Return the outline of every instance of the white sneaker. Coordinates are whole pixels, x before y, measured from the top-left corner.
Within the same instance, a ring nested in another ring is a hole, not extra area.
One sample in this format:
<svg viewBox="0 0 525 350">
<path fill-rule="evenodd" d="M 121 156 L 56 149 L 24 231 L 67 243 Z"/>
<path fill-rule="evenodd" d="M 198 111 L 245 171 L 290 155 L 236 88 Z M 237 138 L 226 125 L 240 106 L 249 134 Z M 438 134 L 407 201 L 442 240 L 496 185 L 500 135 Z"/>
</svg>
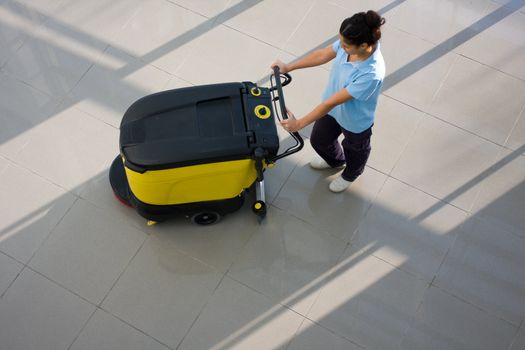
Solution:
<svg viewBox="0 0 525 350">
<path fill-rule="evenodd" d="M 341 175 L 340 175 L 332 181 L 329 186 L 329 189 L 333 192 L 337 193 L 341 192 L 345 190 L 349 187 L 352 182 L 347 180 L 343 179 Z"/>
<path fill-rule="evenodd" d="M 311 168 L 319 170 L 327 169 L 332 168 L 323 158 L 318 155 L 315 155 L 313 159 L 309 163 Z M 334 167 L 337 169 L 338 168 L 344 167 L 344 165 L 342 165 L 338 167 Z"/>
</svg>

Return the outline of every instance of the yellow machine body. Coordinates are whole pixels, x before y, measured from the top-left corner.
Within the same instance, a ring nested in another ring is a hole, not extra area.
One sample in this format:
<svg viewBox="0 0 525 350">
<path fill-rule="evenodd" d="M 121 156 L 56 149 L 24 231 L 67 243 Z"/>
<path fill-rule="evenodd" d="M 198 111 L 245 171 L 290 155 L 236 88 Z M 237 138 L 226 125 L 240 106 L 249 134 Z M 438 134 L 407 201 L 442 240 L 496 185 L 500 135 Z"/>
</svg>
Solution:
<svg viewBox="0 0 525 350">
<path fill-rule="evenodd" d="M 226 161 L 157 170 L 148 170 L 143 173 L 136 172 L 125 166 L 125 171 L 131 191 L 135 197 L 144 203 L 154 205 L 171 205 L 227 199 L 238 196 L 245 189 L 250 187 L 256 180 L 257 174 L 254 160 L 248 159 Z"/>
</svg>

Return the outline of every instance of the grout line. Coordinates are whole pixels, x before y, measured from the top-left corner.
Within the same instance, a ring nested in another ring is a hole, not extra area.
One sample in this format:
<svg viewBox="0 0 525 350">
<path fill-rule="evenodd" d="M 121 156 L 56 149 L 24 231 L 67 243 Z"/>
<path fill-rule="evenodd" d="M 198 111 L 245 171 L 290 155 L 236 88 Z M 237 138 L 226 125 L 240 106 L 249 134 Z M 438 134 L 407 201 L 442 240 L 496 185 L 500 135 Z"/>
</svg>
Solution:
<svg viewBox="0 0 525 350">
<path fill-rule="evenodd" d="M 469 213 L 468 210 L 462 208 L 452 203 L 446 201 L 442 198 L 440 198 L 435 195 L 425 191 L 426 190 L 421 189 L 402 180 L 393 176 L 389 177 L 400 182 L 406 185 L 411 188 L 423 193 L 439 201 L 438 202 L 439 203 L 443 203 L 451 206 L 467 214 Z"/>
<path fill-rule="evenodd" d="M 13 164 L 27 171 L 41 179 L 59 188 L 65 192 L 68 193 L 73 196 L 78 198 L 79 196 L 71 190 L 38 173 L 32 169 L 22 164 L 17 162 L 9 157 L 4 157 L 4 159 L 6 159 Z M 23 150 L 21 149 L 22 150 L 18 151 L 17 155 Z"/>
<path fill-rule="evenodd" d="M 507 350 L 512 350 L 514 345 L 515 344 L 521 330 L 524 329 L 524 322 L 523 319 L 520 323 L 520 324 L 516 331 L 514 336 L 511 341 Z"/>
<path fill-rule="evenodd" d="M 510 73 L 504 71 L 496 67 L 478 60 L 472 57 L 466 55 L 462 53 L 458 53 L 454 52 L 455 54 L 473 62 L 477 63 L 505 75 L 510 78 L 524 82 L 525 82 L 525 79 L 522 78 L 518 76 L 513 75 Z"/>
<path fill-rule="evenodd" d="M 189 8 L 182 5 L 174 2 L 170 0 L 163 0 L 166 2 L 170 4 L 188 11 L 200 16 L 208 19 L 212 19 L 214 17 L 218 17 L 220 16 L 218 15 L 212 17 L 208 17 L 208 16 L 202 13 L 201 13 Z M 229 4 L 231 2 L 228 2 L 222 10 L 220 10 L 219 14 L 223 12 Z M 214 20 L 214 21 L 215 22 L 217 19 Z"/>
<path fill-rule="evenodd" d="M 200 317 L 204 310 L 209 304 L 211 299 L 218 289 L 221 284 L 222 284 L 223 280 L 227 277 L 225 273 L 224 273 L 212 292 L 209 296 L 206 302 L 198 313 L 184 335 L 181 339 L 179 343 L 179 344 L 174 348 L 178 350 L 182 345 L 184 341 L 187 337 L 195 324 Z"/>
<path fill-rule="evenodd" d="M 500 144 L 485 137 L 477 134 L 471 131 L 460 126 L 456 125 L 451 122 L 446 120 L 427 111 L 425 111 L 417 107 L 411 105 L 390 95 L 385 92 L 381 94 L 404 105 L 420 112 L 426 115 L 442 122 L 456 128 L 476 137 L 477 138 L 483 140 L 500 147 L 504 147 L 504 145 Z"/>
<path fill-rule="evenodd" d="M 85 302 L 96 308 L 97 306 L 92 302 L 87 299 L 78 293 L 70 289 L 58 282 L 54 280 L 40 272 L 28 265 L 27 264 L 26 268 L 51 282 L 57 286 L 63 289 L 79 298 Z"/>
<path fill-rule="evenodd" d="M 72 346 L 73 346 L 89 323 L 97 311 L 97 310 L 96 306 L 94 310 L 92 313 L 88 318 L 69 346 L 68 346 L 67 350 L 70 350 Z"/>
<path fill-rule="evenodd" d="M 352 344 L 355 345 L 364 350 L 367 349 L 364 345 L 362 345 L 347 337 L 334 331 L 320 323 L 310 318 L 305 316 L 305 319 L 318 326 L 326 331 L 327 331 L 333 335 L 343 339 Z"/>
<path fill-rule="evenodd" d="M 102 307 L 101 307 L 96 306 L 97 310 L 100 310 L 108 314 L 137 331 L 150 338 L 169 349 L 173 349 L 173 348 L 159 340 L 154 337 L 146 332 L 138 328 L 132 324 L 123 319 L 107 310 Z"/>
<path fill-rule="evenodd" d="M 417 107 L 410 105 L 409 104 L 398 99 L 390 95 L 389 95 L 385 92 L 381 93 L 387 97 L 398 102 L 419 112 L 421 112 L 428 116 L 454 127 L 467 133 L 477 138 L 491 143 L 495 145 L 500 147 L 504 147 L 503 145 L 489 139 L 483 136 L 477 134 L 472 131 L 471 131 L 460 126 L 456 125 L 429 112 L 423 110 Z"/>
<path fill-rule="evenodd" d="M 23 265 L 22 269 L 18 272 L 14 279 L 10 282 L 8 286 L 2 294 L 0 294 L 0 301 L 1 301 L 7 292 L 19 277 L 26 268 L 26 266 L 25 264 L 21 264 Z M 0 252 L 1 253 L 5 254 L 6 256 L 10 257 L 10 256 L 2 252 Z M 16 260 L 15 260 L 15 261 L 19 262 Z"/>
<path fill-rule="evenodd" d="M 504 142 L 504 147 L 506 148 L 508 147 L 506 147 L 517 126 L 523 117 L 524 119 L 525 117 L 525 102 L 521 109 L 515 122 L 508 135 Z"/>
<path fill-rule="evenodd" d="M 471 220 L 470 215 L 467 215 L 465 221 L 461 223 L 461 224 L 457 229 L 457 231 L 454 238 L 443 257 L 430 282 L 430 286 L 436 286 L 435 282 L 442 269 L 443 266 L 449 255 L 451 251 L 454 247 L 455 246 L 459 236 L 463 231 L 463 227 L 467 221 Z"/>
<path fill-rule="evenodd" d="M 495 318 L 510 325 L 514 327 L 518 327 L 520 326 L 516 324 L 511 321 L 508 320 L 503 317 L 498 315 L 492 311 L 486 309 L 470 301 L 469 301 L 463 297 L 440 286 L 432 283 L 431 287 L 433 287 L 439 290 L 445 294 L 458 300 L 472 307 L 493 318 Z"/>
<path fill-rule="evenodd" d="M 439 83 L 437 88 L 434 93 L 430 99 L 429 105 L 432 105 L 435 100 L 435 99 L 445 84 L 446 81 L 451 74 L 455 66 L 458 62 L 460 58 L 460 56 L 459 55 L 455 55 L 453 62 L 449 65 L 447 70 L 446 72 Z"/>
<path fill-rule="evenodd" d="M 292 176 L 292 175 L 297 167 L 298 167 L 299 163 L 300 160 L 297 160 L 297 161 L 288 175 L 285 179 L 277 192 L 270 203 L 268 204 L 273 205 L 276 199 L 277 199 L 284 188 L 286 184 Z M 284 209 L 278 208 L 282 210 Z"/>
<path fill-rule="evenodd" d="M 78 80 L 69 90 L 65 92 L 63 97 L 62 98 L 59 103 L 59 106 L 62 106 L 64 102 L 68 99 L 69 95 L 75 90 L 82 80 L 91 70 L 91 69 L 99 63 L 103 56 L 111 46 L 108 43 L 99 53 L 96 57 L 91 63 L 91 64 Z"/>
<path fill-rule="evenodd" d="M 401 338 L 401 344 L 406 337 L 409 331 L 413 326 L 415 324 L 417 315 L 423 304 L 426 295 L 430 289 L 432 284 L 428 284 L 426 289 L 422 296 L 421 295 L 421 300 L 419 300 L 418 306 L 417 306 L 413 315 L 411 316 L 407 326 L 403 333 L 402 337 Z"/>
<path fill-rule="evenodd" d="M 33 269 L 29 266 L 25 266 L 24 269 L 28 269 L 51 282 L 52 283 L 81 299 L 87 303 L 95 307 L 95 311 L 99 309 L 111 315 L 132 328 L 149 337 L 168 348 L 173 350 L 173 348 L 157 339 L 149 334 L 133 325 L 107 310 L 101 307 L 96 305 L 79 294 L 71 290 L 59 283 L 55 281 L 43 274 L 38 271 Z"/>
<path fill-rule="evenodd" d="M 25 265 L 29 268 L 34 271 L 30 266 L 29 266 L 32 261 L 40 249 L 44 246 L 58 226 L 62 223 L 65 217 L 69 214 L 72 209 L 80 199 L 77 195 L 75 198 L 73 202 L 56 223 L 49 231 L 49 232 L 38 247 L 33 253 L 30 258 Z"/>
<path fill-rule="evenodd" d="M 288 42 L 289 43 L 291 39 L 299 29 L 309 15 L 312 11 L 314 6 L 316 5 L 316 1 L 313 1 L 301 20 L 299 22 L 292 32 L 286 39 L 283 44 L 283 48 L 288 46 Z"/>
<path fill-rule="evenodd" d="M 299 333 L 300 335 L 299 331 L 302 327 L 306 319 L 304 316 L 300 324 L 294 333 L 293 336 L 291 336 L 287 343 L 287 344 L 284 349 L 284 350 L 288 350 L 293 341 L 297 336 Z"/>
<path fill-rule="evenodd" d="M 138 254 L 142 249 L 145 244 L 145 243 L 151 238 L 147 235 L 142 243 L 133 255 L 129 260 L 126 265 L 122 270 L 118 277 L 117 277 L 112 285 L 106 294 L 98 304 L 97 307 L 101 307 L 102 305 L 106 300 L 122 277 L 128 269 L 132 262 Z"/>
<path fill-rule="evenodd" d="M 392 174 L 400 161 L 403 155 L 407 149 L 410 142 L 415 135 L 419 128 L 423 120 L 424 116 L 425 115 L 420 115 L 417 121 L 414 129 L 410 135 L 408 136 L 406 141 L 402 149 L 389 172 L 387 175 L 393 178 Z M 388 98 L 392 99 L 392 98 L 386 95 L 383 95 Z M 394 99 L 396 102 L 397 100 Z M 407 106 L 409 105 L 404 104 Z"/>
</svg>

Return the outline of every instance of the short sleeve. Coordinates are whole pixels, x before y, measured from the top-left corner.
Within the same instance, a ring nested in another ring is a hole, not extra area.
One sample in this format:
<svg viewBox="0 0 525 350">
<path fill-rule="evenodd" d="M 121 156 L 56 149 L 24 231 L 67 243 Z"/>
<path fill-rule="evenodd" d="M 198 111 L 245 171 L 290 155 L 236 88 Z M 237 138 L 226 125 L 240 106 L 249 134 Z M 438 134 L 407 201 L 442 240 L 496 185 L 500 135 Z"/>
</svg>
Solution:
<svg viewBox="0 0 525 350">
<path fill-rule="evenodd" d="M 340 40 L 335 41 L 332 45 L 332 48 L 335 53 L 337 53 L 340 48 L 341 48 L 340 44 Z"/>
<path fill-rule="evenodd" d="M 375 78 L 375 74 L 363 74 L 355 79 L 355 80 L 346 86 L 348 93 L 354 98 L 360 100 L 368 100 L 381 85 L 381 80 Z"/>
</svg>

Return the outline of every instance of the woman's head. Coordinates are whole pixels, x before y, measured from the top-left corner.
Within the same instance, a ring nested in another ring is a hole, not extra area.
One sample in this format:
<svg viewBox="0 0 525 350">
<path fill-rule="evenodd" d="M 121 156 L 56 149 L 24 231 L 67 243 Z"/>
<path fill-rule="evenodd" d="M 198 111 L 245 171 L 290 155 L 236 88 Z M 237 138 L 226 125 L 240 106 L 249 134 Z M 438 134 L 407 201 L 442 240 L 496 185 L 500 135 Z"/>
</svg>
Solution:
<svg viewBox="0 0 525 350">
<path fill-rule="evenodd" d="M 385 19 L 376 12 L 371 10 L 357 13 L 343 21 L 340 28 L 341 39 L 343 47 L 355 47 L 366 48 L 375 45 L 381 37 L 381 26 L 385 23 Z"/>
</svg>

